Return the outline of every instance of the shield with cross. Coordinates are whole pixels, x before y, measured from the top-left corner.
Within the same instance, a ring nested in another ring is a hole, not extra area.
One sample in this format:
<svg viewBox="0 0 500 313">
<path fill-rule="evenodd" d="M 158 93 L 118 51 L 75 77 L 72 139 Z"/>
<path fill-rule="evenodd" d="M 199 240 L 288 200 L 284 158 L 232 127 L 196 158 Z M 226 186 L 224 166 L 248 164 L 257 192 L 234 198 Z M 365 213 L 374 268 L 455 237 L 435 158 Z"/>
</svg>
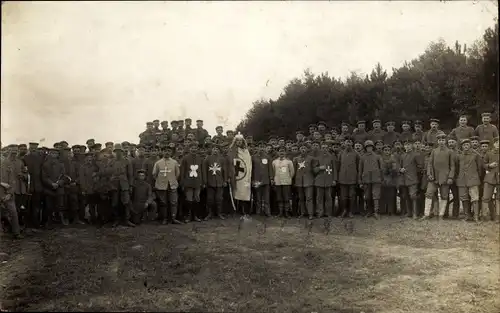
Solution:
<svg viewBox="0 0 500 313">
<path fill-rule="evenodd" d="M 234 158 L 234 162 L 235 178 L 236 181 L 239 181 L 245 178 L 247 174 L 247 166 L 245 162 L 245 161 L 240 158 Z"/>
</svg>

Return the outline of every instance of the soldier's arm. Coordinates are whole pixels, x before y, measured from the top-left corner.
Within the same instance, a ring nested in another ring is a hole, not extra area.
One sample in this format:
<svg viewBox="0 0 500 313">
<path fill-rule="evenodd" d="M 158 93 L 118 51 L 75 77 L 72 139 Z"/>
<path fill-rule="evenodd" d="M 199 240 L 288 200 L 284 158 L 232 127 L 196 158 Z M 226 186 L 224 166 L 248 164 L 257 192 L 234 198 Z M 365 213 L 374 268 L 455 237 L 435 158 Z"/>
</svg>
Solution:
<svg viewBox="0 0 500 313">
<path fill-rule="evenodd" d="M 360 185 L 362 182 L 362 178 L 364 169 L 364 165 L 363 158 L 362 158 L 357 154 L 356 153 L 356 157 L 358 165 L 358 181 Z"/>
<path fill-rule="evenodd" d="M 434 177 L 433 163 L 434 155 L 434 150 L 432 150 L 430 155 L 429 158 L 427 165 L 427 170 L 426 168 L 427 176 L 430 177 Z"/>
<path fill-rule="evenodd" d="M 448 175 L 448 179 L 454 179 L 455 177 L 456 172 L 455 172 L 457 165 L 456 167 L 456 162 L 455 153 L 454 153 L 450 151 L 449 155 L 450 161 L 449 159 L 450 167 L 449 173 Z"/>
<path fill-rule="evenodd" d="M 133 168 L 132 163 L 131 161 L 127 161 L 126 169 L 127 171 L 127 178 L 130 186 L 133 187 L 134 187 L 134 182 L 135 184 L 134 178 L 135 176 L 133 172 Z"/>
<path fill-rule="evenodd" d="M 289 169 L 290 173 L 290 178 L 291 176 L 292 180 L 295 174 L 295 171 L 293 162 L 291 161 L 289 161 L 288 164 Z"/>
<path fill-rule="evenodd" d="M 338 174 L 337 163 L 336 156 L 333 155 L 332 160 L 333 177 L 333 181 L 338 181 Z"/>
<path fill-rule="evenodd" d="M 475 133 L 476 136 L 480 137 L 480 139 L 482 139 L 480 135 L 481 131 L 481 125 L 478 125 L 475 129 L 474 133 Z"/>
<path fill-rule="evenodd" d="M 209 167 L 208 160 L 209 157 L 208 156 L 203 160 L 202 165 L 202 184 L 207 185 L 208 174 L 207 173 Z"/>
<path fill-rule="evenodd" d="M 314 174 L 316 175 L 321 171 L 320 166 L 320 162 L 315 158 L 313 158 L 311 162 L 312 167 L 313 171 Z"/>
<path fill-rule="evenodd" d="M 175 174 L 177 181 L 179 181 L 181 172 L 180 171 L 180 165 L 177 161 L 173 161 L 175 162 L 175 170 L 174 168 Z"/>
<path fill-rule="evenodd" d="M 491 125 L 493 126 L 493 138 L 499 137 L 499 133 L 498 129 L 495 125 Z"/>
</svg>

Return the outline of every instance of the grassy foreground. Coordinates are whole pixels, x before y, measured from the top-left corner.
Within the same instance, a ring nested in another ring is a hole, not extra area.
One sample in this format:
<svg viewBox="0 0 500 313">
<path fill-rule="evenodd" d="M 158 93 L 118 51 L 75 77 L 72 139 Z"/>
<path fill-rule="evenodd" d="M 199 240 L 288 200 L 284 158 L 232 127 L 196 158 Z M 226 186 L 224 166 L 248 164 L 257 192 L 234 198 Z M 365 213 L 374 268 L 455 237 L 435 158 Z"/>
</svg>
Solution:
<svg viewBox="0 0 500 313">
<path fill-rule="evenodd" d="M 455 313 L 500 312 L 499 225 L 491 223 L 476 224 L 457 221 L 429 221 L 421 222 L 387 217 L 380 220 L 354 218 L 351 225 L 339 219 L 333 219 L 329 228 L 323 220 L 316 220 L 310 229 L 304 220 L 290 219 L 284 223 L 278 219 L 268 220 L 265 227 L 260 218 L 245 222 L 240 229 L 238 219 L 183 225 L 142 225 L 136 228 L 98 229 L 92 227 L 68 228 L 38 233 L 15 243 L 2 236 L 1 247 L 4 261 L 0 265 L 0 296 L 3 308 L 12 311 L 132 311 L 265 312 L 378 312 L 451 312 Z"/>
</svg>

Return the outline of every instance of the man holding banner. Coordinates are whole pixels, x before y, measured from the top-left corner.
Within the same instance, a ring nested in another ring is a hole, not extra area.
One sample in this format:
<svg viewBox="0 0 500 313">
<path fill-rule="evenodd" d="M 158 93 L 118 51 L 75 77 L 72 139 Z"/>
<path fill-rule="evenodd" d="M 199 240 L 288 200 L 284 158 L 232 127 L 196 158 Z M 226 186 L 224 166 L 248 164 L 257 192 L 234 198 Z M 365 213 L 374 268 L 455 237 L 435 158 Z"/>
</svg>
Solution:
<svg viewBox="0 0 500 313">
<path fill-rule="evenodd" d="M 237 205 L 239 211 L 244 215 L 249 214 L 251 209 L 250 203 L 251 197 L 251 187 L 252 159 L 246 141 L 242 135 L 239 132 L 234 138 L 228 152 L 228 156 L 232 166 L 230 166 L 230 188 L 233 210 L 237 212 Z"/>
</svg>

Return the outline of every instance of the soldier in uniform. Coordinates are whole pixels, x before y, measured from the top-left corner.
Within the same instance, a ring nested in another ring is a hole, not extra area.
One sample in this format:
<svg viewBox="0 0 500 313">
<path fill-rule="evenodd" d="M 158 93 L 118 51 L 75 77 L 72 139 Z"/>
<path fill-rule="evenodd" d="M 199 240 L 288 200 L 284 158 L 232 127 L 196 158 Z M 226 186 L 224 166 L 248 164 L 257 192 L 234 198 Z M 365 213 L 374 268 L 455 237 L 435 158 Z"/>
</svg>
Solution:
<svg viewBox="0 0 500 313">
<path fill-rule="evenodd" d="M 479 155 L 471 151 L 471 143 L 469 139 L 464 139 L 461 143 L 461 152 L 458 156 L 458 167 L 459 169 L 456 181 L 456 185 L 458 186 L 460 199 L 463 204 L 464 210 L 466 214 L 466 220 L 470 220 L 472 210 L 475 222 L 478 222 L 480 213 L 479 202 L 480 198 L 479 187 L 481 185 L 482 161 Z"/>
<path fill-rule="evenodd" d="M 350 131 L 350 127 L 351 128 L 349 124 L 345 122 L 344 121 L 341 125 L 341 132 L 338 136 L 337 138 L 342 142 L 346 139 L 344 138 L 350 137 L 352 136 L 352 132 Z"/>
<path fill-rule="evenodd" d="M 299 147 L 300 155 L 293 159 L 293 165 L 296 171 L 294 181 L 295 192 L 298 196 L 298 204 L 300 212 L 300 216 L 305 216 L 307 215 L 310 220 L 313 218 L 314 210 L 314 184 L 313 161 L 313 157 L 308 154 L 308 148 L 304 143 Z M 334 169 L 338 171 L 338 168 Z"/>
<path fill-rule="evenodd" d="M 411 131 L 411 126 L 409 121 L 402 121 L 402 131 L 399 136 L 399 139 L 403 142 L 410 141 L 414 141 L 413 138 L 413 134 Z"/>
<path fill-rule="evenodd" d="M 480 141 L 478 136 L 473 136 L 469 138 L 468 138 L 471 142 L 471 147 L 473 151 L 479 154 L 479 143 Z"/>
<path fill-rule="evenodd" d="M 186 211 L 184 213 L 186 223 L 190 222 L 191 220 L 201 222 L 200 216 L 200 193 L 204 186 L 203 185 L 202 173 L 203 159 L 198 153 L 198 146 L 195 144 L 191 144 L 189 150 L 189 154 L 188 154 L 182 158 L 180 166 L 180 180 L 185 196 Z"/>
<path fill-rule="evenodd" d="M 89 151 L 91 151 L 93 146 L 95 145 L 95 140 L 93 139 L 88 139 L 86 142 L 87 147 Z"/>
<path fill-rule="evenodd" d="M 328 143 L 323 142 L 321 145 L 321 151 L 312 159 L 312 167 L 315 175 L 314 180 L 314 184 L 316 195 L 316 216 L 320 218 L 325 216 L 328 217 L 332 216 L 333 212 L 332 192 L 331 189 L 336 184 L 337 178 L 337 172 L 336 161 L 333 155 L 329 151 Z"/>
<path fill-rule="evenodd" d="M 414 123 L 414 132 L 412 135 L 412 139 L 414 142 L 418 142 L 423 143 L 425 133 L 423 132 L 422 127 L 422 122 L 419 120 L 415 120 Z"/>
<path fill-rule="evenodd" d="M 482 120 L 482 125 L 478 125 L 475 130 L 476 135 L 479 137 L 479 140 L 488 140 L 492 141 L 495 138 L 499 136 L 499 133 L 497 128 L 495 125 L 491 124 L 491 113 L 486 113 L 486 112 L 481 114 Z"/>
<path fill-rule="evenodd" d="M 485 217 L 486 215 L 486 208 L 488 208 L 491 200 L 493 200 L 493 196 L 496 196 L 494 200 L 495 205 L 490 208 L 490 212 L 492 219 L 496 218 L 498 223 L 500 220 L 500 187 L 499 160 L 499 139 L 497 136 L 493 141 L 493 149 L 489 151 L 486 155 L 484 159 L 485 174 L 484 178 L 483 191 L 483 195 L 482 199 L 483 203 L 482 207 L 483 211 L 482 216 Z"/>
<path fill-rule="evenodd" d="M 396 209 L 395 205 L 396 203 L 397 187 L 398 169 L 397 162 L 392 153 L 392 147 L 388 145 L 385 145 L 382 150 L 381 158 L 382 160 L 382 180 L 381 193 L 380 214 L 396 215 Z"/>
<path fill-rule="evenodd" d="M 386 131 L 383 137 L 384 144 L 391 145 L 392 147 L 396 141 L 400 140 L 399 138 L 400 134 L 399 133 L 395 131 L 395 122 L 391 121 L 387 122 L 386 123 Z"/>
<path fill-rule="evenodd" d="M 52 224 L 52 214 L 56 213 L 63 224 L 67 225 L 67 221 L 62 211 L 64 207 L 64 193 L 65 181 L 62 179 L 65 174 L 65 169 L 64 164 L 59 161 L 59 149 L 50 149 L 48 158 L 45 161 L 42 166 L 41 172 L 41 176 L 44 187 L 44 192 L 46 204 L 42 220 L 45 227 L 50 228 Z"/>
<path fill-rule="evenodd" d="M 28 226 L 31 227 L 38 228 L 40 225 L 40 213 L 42 208 L 43 194 L 43 186 L 41 178 L 41 168 L 44 161 L 44 158 L 39 150 L 37 150 L 38 146 L 38 143 L 31 142 L 29 145 L 29 153 L 23 157 L 24 162 L 27 167 L 30 176 L 29 193 L 31 194 L 30 198 L 31 198 L 29 210 L 30 210 L 28 222 Z"/>
<path fill-rule="evenodd" d="M 131 161 L 132 167 L 132 173 L 138 174 L 140 169 L 145 171 L 145 176 L 146 182 L 151 185 L 151 181 L 150 177 L 151 173 L 148 172 L 147 159 L 145 156 L 145 149 L 144 145 L 139 144 L 141 145 L 138 146 L 137 157 L 132 159 Z M 137 179 L 137 176 L 133 178 Z"/>
<path fill-rule="evenodd" d="M 429 143 L 433 146 L 437 146 L 437 135 L 442 132 L 439 129 L 439 120 L 434 118 L 433 118 L 431 119 L 430 120 L 430 130 L 426 132 L 423 139 L 424 143 Z"/>
<path fill-rule="evenodd" d="M 296 131 L 296 143 L 300 145 L 304 144 L 305 142 L 305 137 L 303 132 L 301 131 Z"/>
<path fill-rule="evenodd" d="M 0 214 L 2 217 L 6 216 L 10 224 L 11 231 L 15 239 L 20 239 L 24 237 L 20 233 L 21 229 L 19 223 L 19 218 L 16 207 L 12 187 L 8 183 L 3 181 L 3 174 L 2 176 L 2 180 L 0 184 Z M 4 170 L 2 167 L 2 172 Z"/>
<path fill-rule="evenodd" d="M 212 148 L 211 154 L 204 159 L 202 169 L 203 183 L 206 187 L 207 191 L 207 203 L 208 214 L 204 220 L 208 220 L 215 216 L 221 219 L 225 219 L 222 214 L 223 196 L 224 187 L 226 187 L 229 180 L 228 164 L 223 156 L 221 155 L 219 146 L 215 145 Z"/>
<path fill-rule="evenodd" d="M 114 146 L 114 143 L 112 142 L 106 142 L 105 145 L 105 149 L 112 150 Z"/>
<path fill-rule="evenodd" d="M 115 157 L 111 159 L 109 165 L 108 165 L 111 172 L 110 182 L 111 192 L 111 204 L 114 221 L 113 222 L 113 227 L 118 226 L 120 217 L 126 226 L 135 227 L 135 225 L 130 220 L 130 212 L 131 206 L 130 197 L 134 186 L 134 182 L 131 162 L 124 157 L 124 151 L 121 144 L 115 144 L 113 151 L 115 153 Z M 123 213 L 120 213 L 120 205 L 123 209 Z"/>
<path fill-rule="evenodd" d="M 186 133 L 189 133 L 193 130 L 192 125 L 192 119 L 190 118 L 186 118 L 184 121 L 185 129 Z"/>
<path fill-rule="evenodd" d="M 275 193 L 276 197 L 276 201 L 278 205 L 279 217 L 283 217 L 283 216 L 288 218 L 291 211 L 291 192 L 292 180 L 294 176 L 294 171 L 293 162 L 286 157 L 286 150 L 284 146 L 280 146 L 278 149 L 278 157 L 272 163 L 272 177 L 271 184 L 274 185 Z"/>
<path fill-rule="evenodd" d="M 359 168 L 359 176 L 358 180 L 360 183 L 360 187 L 364 188 L 364 195 L 366 203 L 366 207 L 369 207 L 370 202 L 373 201 L 373 209 L 374 217 L 378 219 L 379 217 L 380 202 L 383 166 L 381 157 L 373 151 L 374 147 L 373 141 L 367 140 L 365 143 L 365 153 L 360 157 Z"/>
<path fill-rule="evenodd" d="M 419 183 L 418 174 L 421 170 L 418 158 L 417 153 L 413 151 L 413 143 L 410 141 L 406 141 L 404 145 L 405 152 L 402 153 L 398 159 L 399 163 L 398 165 L 399 177 L 399 184 L 401 192 L 401 202 L 406 204 L 403 206 L 406 208 L 407 218 L 412 216 L 415 220 L 418 216 L 418 209 L 417 204 Z"/>
<path fill-rule="evenodd" d="M 344 150 L 340 152 L 340 161 L 338 179 L 340 185 L 341 191 L 340 191 L 342 206 L 344 210 L 341 217 L 345 217 L 347 216 L 352 217 L 352 213 L 355 209 L 356 205 L 356 186 L 359 185 L 359 170 L 360 156 L 353 148 L 353 143 L 351 137 L 344 138 Z"/>
<path fill-rule="evenodd" d="M 470 139 L 475 133 L 474 128 L 471 127 L 467 125 L 468 121 L 467 116 L 463 115 L 460 115 L 458 123 L 458 127 L 454 128 L 448 136 L 454 139 L 458 142 L 462 142 L 462 140 L 466 139 Z"/>
<path fill-rule="evenodd" d="M 227 130 L 226 133 L 226 138 L 227 136 L 226 141 L 227 143 L 231 143 L 233 141 L 234 137 L 234 131 L 230 130 Z"/>
<path fill-rule="evenodd" d="M 366 122 L 363 120 L 361 120 L 357 122 L 357 128 L 356 132 L 353 133 L 353 138 L 355 142 L 359 142 L 363 143 L 367 140 L 368 140 L 369 135 L 367 131 L 366 130 Z"/>
<path fill-rule="evenodd" d="M 223 134 L 223 128 L 222 126 L 218 126 L 214 129 L 216 130 L 216 135 L 214 135 L 212 139 L 215 144 L 219 144 L 219 145 L 227 141 L 227 137 L 224 135 Z"/>
<path fill-rule="evenodd" d="M 323 137 L 327 132 L 327 126 L 325 122 L 321 121 L 317 124 L 317 132 L 318 130 Z"/>
<path fill-rule="evenodd" d="M 454 181 L 450 188 L 452 197 L 447 204 L 447 208 L 448 216 L 458 217 L 460 213 L 460 207 L 459 190 L 456 184 L 456 177 L 453 177 Z M 457 167 L 459 150 L 457 146 L 456 136 L 450 134 L 448 137 L 448 147 L 452 152 L 452 157 Z M 452 206 L 452 210 L 450 213 L 450 203 Z M 458 171 L 455 172 L 458 174 Z M 445 215 L 446 217 L 446 212 Z"/>
<path fill-rule="evenodd" d="M 258 215 L 263 214 L 268 217 L 271 216 L 270 203 L 270 195 L 272 175 L 272 157 L 266 153 L 265 149 L 266 145 L 264 143 L 252 157 L 252 182 L 254 193 L 254 197 L 256 204 L 256 214 Z"/>
<path fill-rule="evenodd" d="M 316 125 L 314 124 L 310 124 L 308 128 L 308 132 L 309 134 L 307 138 L 312 140 L 313 139 L 313 135 L 314 133 L 317 129 Z"/>
<path fill-rule="evenodd" d="M 180 138 L 184 139 L 185 138 L 187 133 L 186 132 L 184 126 L 184 122 L 183 120 L 179 120 L 178 123 L 177 132 Z"/>
<path fill-rule="evenodd" d="M 436 192 L 438 192 L 439 210 L 439 218 L 442 219 L 445 213 L 450 191 L 450 187 L 456 174 L 456 169 L 452 151 L 446 146 L 446 135 L 442 132 L 436 135 L 436 138 L 438 146 L 431 151 L 427 168 L 427 175 L 428 181 L 427 186 L 424 218 L 429 218 L 432 207 L 432 200 Z M 433 140 L 430 140 L 426 143 L 431 144 Z"/>
<path fill-rule="evenodd" d="M 156 144 L 156 140 L 155 133 L 153 129 L 153 127 L 154 127 L 152 122 L 147 122 L 147 130 L 140 134 L 140 142 L 141 144 L 150 145 L 154 145 Z"/>
<path fill-rule="evenodd" d="M 153 195 L 152 188 L 150 184 L 146 182 L 146 174 L 144 169 L 139 169 L 135 175 L 136 179 L 134 185 L 132 197 L 131 213 L 131 217 L 132 223 L 136 225 L 140 224 L 145 217 L 145 213 L 149 214 L 147 219 L 152 220 L 156 214 L 157 210 L 156 204 L 153 199 Z"/>
<path fill-rule="evenodd" d="M 205 138 L 210 137 L 207 130 L 203 128 L 203 120 L 200 119 L 196 121 L 196 125 L 197 127 L 195 130 L 195 138 L 199 141 L 197 142 L 203 143 L 205 140 Z"/>
</svg>

